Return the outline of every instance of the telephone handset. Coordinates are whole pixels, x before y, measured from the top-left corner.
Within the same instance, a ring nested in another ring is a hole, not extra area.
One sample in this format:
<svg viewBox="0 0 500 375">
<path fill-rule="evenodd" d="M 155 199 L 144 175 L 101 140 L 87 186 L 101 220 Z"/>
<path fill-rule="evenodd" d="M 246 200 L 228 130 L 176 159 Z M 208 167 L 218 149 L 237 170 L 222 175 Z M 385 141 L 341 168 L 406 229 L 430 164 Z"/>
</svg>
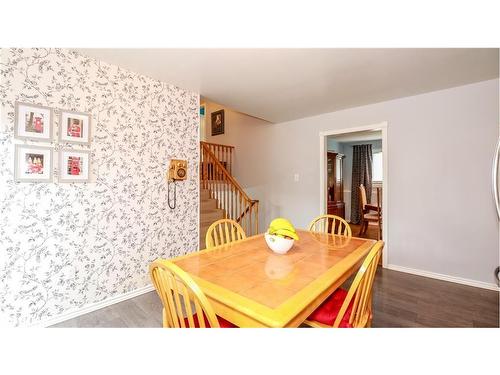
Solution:
<svg viewBox="0 0 500 375">
<path fill-rule="evenodd" d="M 175 182 L 179 180 L 185 180 L 187 177 L 187 161 L 184 160 L 172 159 L 170 163 L 167 180 L 168 198 L 168 204 L 171 209 L 175 209 L 176 205 L 176 186 Z M 174 194 L 173 205 L 171 204 L 170 193 L 170 183 L 173 183 L 174 187 Z"/>
</svg>

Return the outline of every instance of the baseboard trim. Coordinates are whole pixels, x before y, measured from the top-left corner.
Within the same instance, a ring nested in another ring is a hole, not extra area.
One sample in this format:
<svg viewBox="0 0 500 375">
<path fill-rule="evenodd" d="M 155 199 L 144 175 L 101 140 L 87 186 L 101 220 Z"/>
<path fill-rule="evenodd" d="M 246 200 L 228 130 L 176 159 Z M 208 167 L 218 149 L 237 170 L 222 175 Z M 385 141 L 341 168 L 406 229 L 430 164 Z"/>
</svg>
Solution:
<svg viewBox="0 0 500 375">
<path fill-rule="evenodd" d="M 388 264 L 385 268 L 396 271 L 412 274 L 425 277 L 456 283 L 479 288 L 492 290 L 496 291 L 500 291 L 500 288 L 494 284 L 468 279 L 446 275 L 432 272 L 409 268 L 391 264 Z"/>
<path fill-rule="evenodd" d="M 95 303 L 89 304 L 77 309 L 69 311 L 54 317 L 49 318 L 33 324 L 29 325 L 29 327 L 40 328 L 48 327 L 82 315 L 98 310 L 103 308 L 129 299 L 149 292 L 154 290 L 154 286 L 151 284 L 144 287 L 103 300 Z"/>
</svg>

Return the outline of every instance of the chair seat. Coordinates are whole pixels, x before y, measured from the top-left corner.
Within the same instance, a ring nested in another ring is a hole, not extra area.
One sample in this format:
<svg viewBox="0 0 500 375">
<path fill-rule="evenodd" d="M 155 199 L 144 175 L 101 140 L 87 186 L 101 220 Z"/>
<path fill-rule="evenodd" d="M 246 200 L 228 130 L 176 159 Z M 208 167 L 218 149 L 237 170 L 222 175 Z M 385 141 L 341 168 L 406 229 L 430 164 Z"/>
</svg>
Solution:
<svg viewBox="0 0 500 375">
<path fill-rule="evenodd" d="M 378 214 L 364 214 L 363 217 L 365 220 L 369 220 L 378 221 L 379 219 Z"/>
<path fill-rule="evenodd" d="M 339 288 L 333 293 L 309 316 L 307 320 L 321 323 L 328 326 L 332 327 L 336 318 L 348 293 L 345 289 Z M 345 313 L 339 326 L 341 328 L 352 328 L 352 325 L 348 322 L 352 311 L 352 301 Z"/>
<path fill-rule="evenodd" d="M 217 316 L 218 321 L 221 328 L 238 328 L 238 327 L 230 322 L 219 316 Z M 200 328 L 197 313 L 193 314 L 193 319 L 195 326 L 195 328 Z M 210 327 L 209 321 L 207 320 L 206 316 L 204 316 L 205 324 L 206 327 Z M 184 318 L 185 323 L 186 327 L 189 327 L 189 322 L 188 318 Z"/>
</svg>

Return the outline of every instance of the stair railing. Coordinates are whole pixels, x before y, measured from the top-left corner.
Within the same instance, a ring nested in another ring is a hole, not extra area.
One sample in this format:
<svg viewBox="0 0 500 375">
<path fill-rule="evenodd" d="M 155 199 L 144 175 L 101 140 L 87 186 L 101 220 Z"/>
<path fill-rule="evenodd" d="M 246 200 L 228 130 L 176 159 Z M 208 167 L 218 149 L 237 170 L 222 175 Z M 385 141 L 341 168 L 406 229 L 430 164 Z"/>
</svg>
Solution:
<svg viewBox="0 0 500 375">
<path fill-rule="evenodd" d="M 230 175 L 234 174 L 232 172 L 233 156 L 234 146 L 225 145 L 213 143 L 203 142 L 203 141 L 199 143 L 207 146 L 221 163 L 224 167 L 229 173 Z"/>
<path fill-rule="evenodd" d="M 207 189 L 210 193 L 210 197 L 217 200 L 217 207 L 224 210 L 225 218 L 234 220 L 242 226 L 248 236 L 253 235 L 258 233 L 258 229 L 259 201 L 251 199 L 223 165 L 207 143 L 201 141 L 200 146 L 201 163 L 200 161 L 200 188 Z"/>
</svg>

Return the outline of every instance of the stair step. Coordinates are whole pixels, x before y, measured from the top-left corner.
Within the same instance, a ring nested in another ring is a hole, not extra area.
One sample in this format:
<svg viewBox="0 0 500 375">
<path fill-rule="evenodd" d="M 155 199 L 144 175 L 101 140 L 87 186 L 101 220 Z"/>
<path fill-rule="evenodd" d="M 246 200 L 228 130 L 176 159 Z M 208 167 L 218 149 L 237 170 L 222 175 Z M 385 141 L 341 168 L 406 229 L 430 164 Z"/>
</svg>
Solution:
<svg viewBox="0 0 500 375">
<path fill-rule="evenodd" d="M 206 248 L 205 240 L 206 238 L 206 234 L 208 230 L 208 229 L 212 223 L 207 224 L 201 223 L 200 222 L 199 241 L 199 249 L 201 250 Z"/>
<path fill-rule="evenodd" d="M 206 200 L 202 200 L 200 203 L 200 210 L 203 211 L 204 211 L 217 208 L 217 200 L 215 199 L 208 199 Z"/>
<path fill-rule="evenodd" d="M 200 238 L 205 238 L 206 233 L 210 225 L 200 225 Z"/>
<path fill-rule="evenodd" d="M 224 218 L 224 210 L 220 209 L 217 209 L 217 200 L 210 197 L 210 191 L 206 189 L 200 189 L 200 220 L 199 243 L 199 249 L 205 249 L 205 239 L 207 231 L 209 227 L 212 223 L 216 221 Z"/>
<path fill-rule="evenodd" d="M 224 218 L 224 211 L 221 209 L 210 209 L 212 210 L 201 211 L 200 214 L 200 225 L 202 226 L 207 224 L 209 225 L 214 222 L 220 219 Z"/>
<path fill-rule="evenodd" d="M 205 189 L 200 189 L 200 200 L 203 200 L 210 199 L 210 194 L 209 190 Z"/>
<path fill-rule="evenodd" d="M 206 248 L 205 240 L 207 231 L 209 227 L 209 225 L 202 225 L 200 226 L 199 239 L 199 249 L 201 250 Z"/>
</svg>

